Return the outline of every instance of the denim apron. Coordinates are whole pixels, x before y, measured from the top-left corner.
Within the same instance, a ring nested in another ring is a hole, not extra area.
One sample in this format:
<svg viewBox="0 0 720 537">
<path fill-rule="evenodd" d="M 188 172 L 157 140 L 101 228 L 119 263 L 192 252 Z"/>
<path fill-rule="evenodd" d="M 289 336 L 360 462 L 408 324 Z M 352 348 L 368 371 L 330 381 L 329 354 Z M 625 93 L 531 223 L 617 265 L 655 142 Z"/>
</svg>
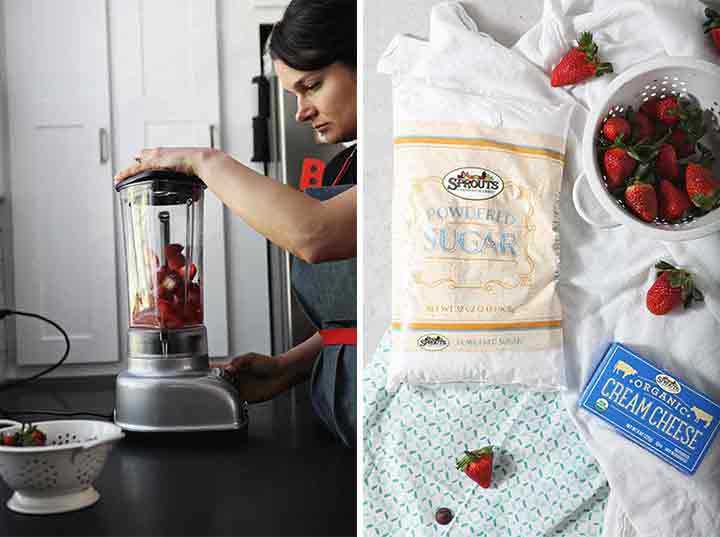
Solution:
<svg viewBox="0 0 720 537">
<path fill-rule="evenodd" d="M 314 365 L 311 378 L 311 398 L 314 410 L 329 430 L 335 434 L 343 444 L 349 447 L 356 447 L 356 362 L 357 356 L 356 345 L 350 343 L 356 324 L 356 259 L 351 259 L 313 264 L 309 264 L 293 256 L 291 264 L 291 279 L 294 294 L 307 315 L 323 336 L 323 348 Z M 348 185 L 304 189 L 306 194 L 323 201 L 329 199 L 353 186 Z"/>
</svg>

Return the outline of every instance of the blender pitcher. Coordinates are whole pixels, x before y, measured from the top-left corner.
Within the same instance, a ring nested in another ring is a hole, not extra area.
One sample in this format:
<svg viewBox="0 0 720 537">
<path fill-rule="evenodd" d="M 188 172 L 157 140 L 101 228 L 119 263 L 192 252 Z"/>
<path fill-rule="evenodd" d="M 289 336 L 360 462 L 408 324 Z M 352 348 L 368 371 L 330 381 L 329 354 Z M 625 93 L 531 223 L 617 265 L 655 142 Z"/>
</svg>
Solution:
<svg viewBox="0 0 720 537">
<path fill-rule="evenodd" d="M 152 178 L 147 174 L 141 174 L 118 185 L 126 243 L 129 302 L 129 324 L 131 328 L 178 329 L 203 325 L 202 283 L 203 279 L 202 256 L 203 183 L 198 179 L 180 175 L 168 176 L 167 172 L 153 172 Z"/>
<path fill-rule="evenodd" d="M 243 428 L 247 423 L 247 407 L 223 370 L 211 369 L 209 365 L 206 329 L 203 323 L 203 268 L 202 235 L 204 183 L 197 177 L 164 170 L 151 170 L 127 178 L 115 186 L 120 198 L 127 268 L 129 320 L 128 337 L 128 369 L 117 376 L 115 420 L 123 429 L 141 431 L 199 431 Z"/>
</svg>

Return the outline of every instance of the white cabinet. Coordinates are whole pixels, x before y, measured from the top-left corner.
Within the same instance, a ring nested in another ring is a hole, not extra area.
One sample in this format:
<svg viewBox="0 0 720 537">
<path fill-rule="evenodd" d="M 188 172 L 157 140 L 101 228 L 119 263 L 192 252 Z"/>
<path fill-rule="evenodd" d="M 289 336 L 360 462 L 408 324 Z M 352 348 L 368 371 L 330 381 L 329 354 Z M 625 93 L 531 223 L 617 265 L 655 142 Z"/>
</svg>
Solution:
<svg viewBox="0 0 720 537">
<path fill-rule="evenodd" d="M 3 0 L 9 116 L 10 193 L 12 220 L 15 296 L 16 309 L 44 314 L 60 323 L 69 332 L 73 347 L 68 363 L 118 362 L 127 319 L 126 281 L 122 265 L 121 228 L 112 181 L 113 173 L 130 163 L 134 154 L 142 147 L 218 145 L 220 116 L 216 0 Z M 223 205 L 211 193 L 205 204 L 205 315 L 211 356 L 228 354 L 227 285 Z M 55 362 L 64 348 L 63 338 L 50 327 L 22 319 L 17 324 L 18 365 L 38 365 Z"/>
<path fill-rule="evenodd" d="M 112 167 L 109 144 L 110 112 L 106 4 L 101 1 L 75 0 L 28 0 L 23 2 L 10 0 L 4 3 L 8 91 L 10 178 L 16 308 L 49 316 L 63 326 L 71 338 L 73 351 L 67 362 L 112 362 L 118 360 L 118 330 L 116 285 L 115 232 L 113 221 Z M 51 326 L 20 318 L 17 333 L 18 365 L 35 365 L 56 362 L 64 349 L 64 339 Z"/>
<path fill-rule="evenodd" d="M 258 8 L 283 8 L 287 6 L 290 0 L 251 0 L 253 7 Z"/>
</svg>

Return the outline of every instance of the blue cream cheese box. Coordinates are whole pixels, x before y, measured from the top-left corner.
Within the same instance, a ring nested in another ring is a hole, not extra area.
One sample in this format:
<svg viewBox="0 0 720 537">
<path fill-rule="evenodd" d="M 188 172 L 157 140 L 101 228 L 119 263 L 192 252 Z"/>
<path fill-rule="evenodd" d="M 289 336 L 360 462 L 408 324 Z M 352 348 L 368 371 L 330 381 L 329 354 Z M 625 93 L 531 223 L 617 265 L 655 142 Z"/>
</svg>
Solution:
<svg viewBox="0 0 720 537">
<path fill-rule="evenodd" d="M 711 446 L 720 424 L 720 405 L 678 378 L 659 368 L 651 362 L 618 343 L 613 343 L 608 348 L 581 395 L 579 406 L 611 424 L 622 434 L 632 441 L 653 453 L 686 474 L 694 474 Z"/>
</svg>

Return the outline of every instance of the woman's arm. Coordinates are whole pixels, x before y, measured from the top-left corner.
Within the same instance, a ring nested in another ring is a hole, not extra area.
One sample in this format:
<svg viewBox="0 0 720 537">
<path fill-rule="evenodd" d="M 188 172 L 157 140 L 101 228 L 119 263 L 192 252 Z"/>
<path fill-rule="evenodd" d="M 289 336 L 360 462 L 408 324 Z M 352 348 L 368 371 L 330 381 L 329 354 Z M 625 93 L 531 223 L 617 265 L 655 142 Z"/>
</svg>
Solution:
<svg viewBox="0 0 720 537">
<path fill-rule="evenodd" d="M 230 210 L 267 239 L 305 261 L 312 263 L 356 257 L 356 189 L 352 188 L 326 201 L 320 201 L 258 173 L 218 150 L 206 148 L 160 148 L 142 151 L 139 163 L 121 172 L 115 177 L 116 181 L 148 169 L 169 169 L 199 176 Z"/>
<path fill-rule="evenodd" d="M 202 153 L 198 160 L 197 173 L 203 180 L 207 177 L 209 187 L 234 213 L 272 242 L 309 263 L 351 258 L 356 256 L 356 188 L 351 189 L 327 201 L 321 202 L 292 188 L 257 173 L 221 152 L 212 150 Z"/>
<path fill-rule="evenodd" d="M 322 341 L 318 332 L 312 337 L 275 358 L 254 353 L 250 353 L 234 358 L 227 368 L 234 373 L 234 384 L 243 399 L 251 403 L 269 400 L 309 378 L 315 361 L 322 348 Z"/>
</svg>

